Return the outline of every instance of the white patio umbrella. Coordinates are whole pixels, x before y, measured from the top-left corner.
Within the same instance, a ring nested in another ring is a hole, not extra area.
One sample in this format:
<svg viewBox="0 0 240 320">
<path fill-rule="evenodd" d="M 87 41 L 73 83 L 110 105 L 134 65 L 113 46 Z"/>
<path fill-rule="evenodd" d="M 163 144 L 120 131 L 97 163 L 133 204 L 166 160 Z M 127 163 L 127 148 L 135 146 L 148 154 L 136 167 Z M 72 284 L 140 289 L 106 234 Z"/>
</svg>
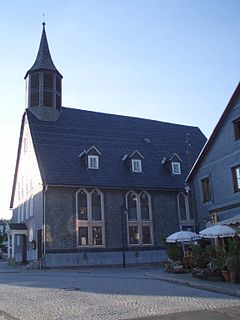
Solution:
<svg viewBox="0 0 240 320">
<path fill-rule="evenodd" d="M 224 225 L 214 225 L 199 232 L 199 234 L 201 237 L 208 238 L 217 238 L 232 237 L 236 235 L 236 233 L 231 227 Z"/>
<path fill-rule="evenodd" d="M 192 242 L 201 239 L 201 237 L 197 234 L 193 232 L 187 231 L 179 231 L 174 233 L 168 237 L 166 238 L 166 242 L 169 243 L 176 243 Z"/>
</svg>

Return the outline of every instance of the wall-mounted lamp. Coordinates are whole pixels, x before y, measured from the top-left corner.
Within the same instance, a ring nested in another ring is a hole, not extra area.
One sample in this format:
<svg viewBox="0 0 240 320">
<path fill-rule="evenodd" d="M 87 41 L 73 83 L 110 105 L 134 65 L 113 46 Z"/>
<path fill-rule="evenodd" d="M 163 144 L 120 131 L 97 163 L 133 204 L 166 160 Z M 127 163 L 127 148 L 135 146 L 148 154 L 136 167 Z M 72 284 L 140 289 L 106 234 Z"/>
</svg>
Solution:
<svg viewBox="0 0 240 320">
<path fill-rule="evenodd" d="M 185 187 L 184 187 L 186 194 L 189 194 L 190 193 L 192 189 L 190 185 L 189 184 L 185 184 Z"/>
</svg>

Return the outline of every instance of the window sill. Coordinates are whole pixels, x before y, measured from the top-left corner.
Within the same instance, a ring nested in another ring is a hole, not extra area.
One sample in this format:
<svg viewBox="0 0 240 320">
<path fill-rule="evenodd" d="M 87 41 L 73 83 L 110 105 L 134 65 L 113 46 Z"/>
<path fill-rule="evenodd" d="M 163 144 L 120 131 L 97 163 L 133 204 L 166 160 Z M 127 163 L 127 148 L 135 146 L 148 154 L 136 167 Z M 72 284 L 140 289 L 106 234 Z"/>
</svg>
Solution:
<svg viewBox="0 0 240 320">
<path fill-rule="evenodd" d="M 207 200 L 209 201 L 202 201 L 203 206 L 204 205 L 211 204 L 214 202 L 211 200 Z"/>
<path fill-rule="evenodd" d="M 129 247 L 146 247 L 153 246 L 153 243 L 149 243 L 151 244 L 128 244 Z"/>
<path fill-rule="evenodd" d="M 104 245 L 88 245 L 84 246 L 78 245 L 77 247 L 78 249 L 89 248 L 87 249 L 95 248 L 93 249 L 100 248 L 106 248 L 106 246 Z"/>
</svg>

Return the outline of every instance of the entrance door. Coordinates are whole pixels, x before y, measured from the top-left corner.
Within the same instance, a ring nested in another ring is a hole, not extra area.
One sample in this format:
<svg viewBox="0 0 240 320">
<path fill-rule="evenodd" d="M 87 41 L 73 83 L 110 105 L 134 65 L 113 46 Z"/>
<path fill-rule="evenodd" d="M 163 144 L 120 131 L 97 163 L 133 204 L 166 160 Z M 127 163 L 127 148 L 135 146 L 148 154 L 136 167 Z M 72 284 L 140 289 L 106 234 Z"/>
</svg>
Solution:
<svg viewBox="0 0 240 320">
<path fill-rule="evenodd" d="M 41 259 L 42 255 L 42 229 L 38 230 L 37 231 L 37 246 L 38 254 L 37 252 L 38 256 L 38 260 Z"/>
<path fill-rule="evenodd" d="M 22 235 L 23 244 L 22 245 L 22 263 L 25 264 L 27 263 L 27 239 L 26 235 Z"/>
</svg>

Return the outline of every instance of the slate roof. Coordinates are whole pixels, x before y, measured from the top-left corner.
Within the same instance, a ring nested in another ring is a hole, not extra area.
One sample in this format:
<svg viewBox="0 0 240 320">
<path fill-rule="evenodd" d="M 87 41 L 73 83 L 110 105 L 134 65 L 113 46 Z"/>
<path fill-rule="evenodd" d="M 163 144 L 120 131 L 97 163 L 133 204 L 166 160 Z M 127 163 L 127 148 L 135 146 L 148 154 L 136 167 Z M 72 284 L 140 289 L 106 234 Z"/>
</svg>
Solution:
<svg viewBox="0 0 240 320">
<path fill-rule="evenodd" d="M 29 123 L 35 150 L 38 161 L 43 182 L 50 185 L 64 185 L 93 187 L 162 189 L 182 189 L 188 172 L 188 163 L 186 151 L 186 135 L 190 133 L 191 147 L 190 158 L 194 163 L 206 140 L 199 128 L 144 119 L 66 108 L 62 108 L 62 112 L 57 121 L 51 122 L 38 120 L 29 110 L 26 111 Z M 79 158 L 79 154 L 93 146 L 100 151 L 100 170 L 87 169 L 83 157 Z M 132 154 L 136 149 L 145 157 L 142 161 L 143 173 L 133 173 L 122 159 L 125 154 Z M 182 160 L 182 175 L 171 175 L 166 165 L 161 164 L 163 157 L 170 158 L 175 152 Z"/>
<path fill-rule="evenodd" d="M 62 77 L 62 76 L 58 71 L 55 66 L 51 57 L 46 34 L 45 27 L 45 23 L 43 23 L 43 27 L 41 39 L 39 48 L 37 56 L 35 61 L 33 65 L 27 72 L 25 76 L 25 80 L 29 72 L 30 73 L 31 73 L 35 71 L 42 70 L 50 70 L 56 72 Z"/>
</svg>

